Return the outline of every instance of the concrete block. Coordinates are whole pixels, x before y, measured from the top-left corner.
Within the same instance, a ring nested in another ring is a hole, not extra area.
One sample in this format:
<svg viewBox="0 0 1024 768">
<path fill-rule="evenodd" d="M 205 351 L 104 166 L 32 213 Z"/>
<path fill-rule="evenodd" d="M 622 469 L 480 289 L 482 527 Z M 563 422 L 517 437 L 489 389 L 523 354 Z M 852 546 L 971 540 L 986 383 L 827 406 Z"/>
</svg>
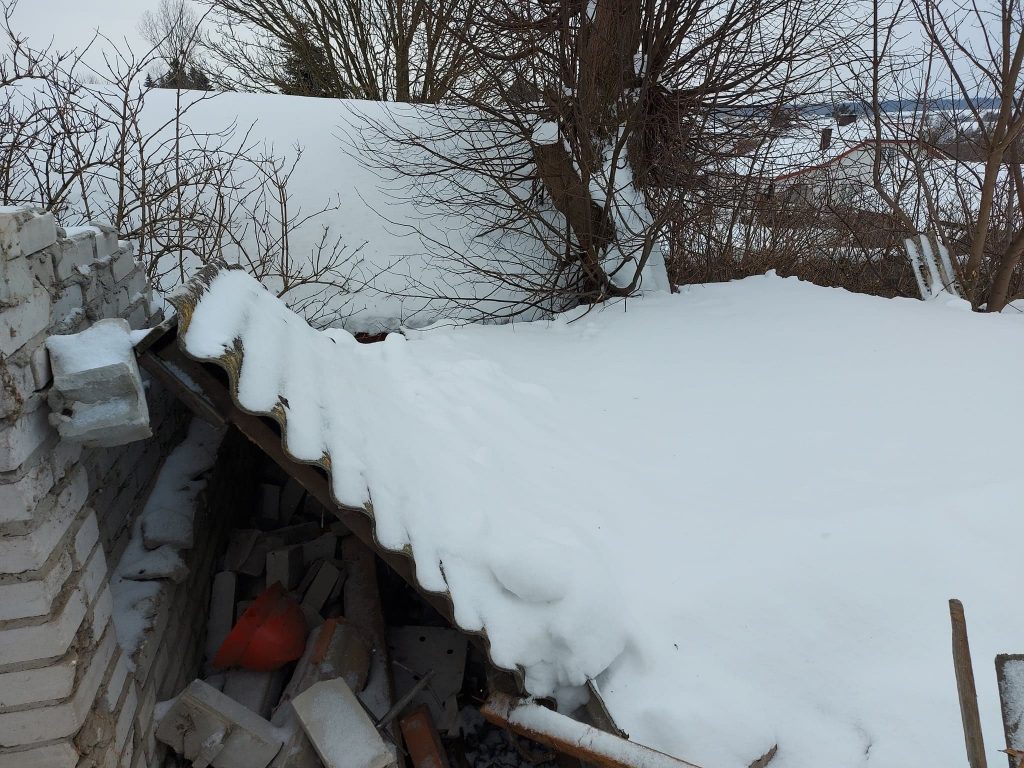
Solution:
<svg viewBox="0 0 1024 768">
<path fill-rule="evenodd" d="M 70 697 L 73 692 L 79 661 L 77 652 L 73 652 L 53 665 L 28 670 L 8 672 L 0 675 L 0 708 L 11 708 L 37 703 L 57 701 Z"/>
<path fill-rule="evenodd" d="M 317 574 L 302 600 L 301 606 L 316 613 L 320 613 L 325 605 L 342 575 L 339 569 L 330 562 L 324 561 L 318 570 Z"/>
<path fill-rule="evenodd" d="M 29 618 L 47 615 L 72 570 L 72 559 L 70 553 L 62 553 L 49 570 L 38 574 L 31 578 L 0 576 L 0 621 Z"/>
<path fill-rule="evenodd" d="M 364 689 L 369 676 L 372 652 L 369 644 L 352 624 L 342 619 L 330 619 L 311 631 L 303 655 L 297 663 L 293 674 L 281 697 L 282 705 L 300 694 L 316 683 L 326 679 L 341 678 L 355 693 Z M 280 706 L 271 721 L 280 727 L 284 724 L 281 718 L 286 711 Z"/>
<path fill-rule="evenodd" d="M 118 318 L 99 322 L 79 334 L 72 336 L 51 336 L 47 341 L 55 378 L 49 393 L 49 401 L 52 411 L 51 420 L 63 438 L 89 446 L 107 447 L 121 445 L 151 436 L 148 411 L 142 379 L 128 337 L 130 328 L 126 321 Z M 110 351 L 89 361 L 76 354 L 79 345 Z"/>
<path fill-rule="evenodd" d="M 303 555 L 304 563 L 308 566 L 318 560 L 333 560 L 337 552 L 337 537 L 332 533 L 328 533 L 303 543 Z"/>
<path fill-rule="evenodd" d="M 285 670 L 281 669 L 269 672 L 260 672 L 242 669 L 233 669 L 226 672 L 223 693 L 265 719 L 269 719 L 273 706 L 277 703 L 286 682 Z"/>
<path fill-rule="evenodd" d="M 234 612 L 237 583 L 237 577 L 235 573 L 230 571 L 221 571 L 214 578 L 211 593 L 209 616 L 207 627 L 206 649 L 206 658 L 211 661 L 229 633 L 234 623 Z"/>
<path fill-rule="evenodd" d="M 88 485 L 85 471 L 79 467 L 71 476 L 57 494 L 48 496 L 36 511 L 37 527 L 25 535 L 0 537 L 0 574 L 16 574 L 40 569 L 65 535 L 84 504 L 88 494 Z"/>
<path fill-rule="evenodd" d="M 294 588 L 302 576 L 304 567 L 302 545 L 294 545 L 267 552 L 266 559 L 266 579 L 268 586 L 278 582 L 282 584 L 286 591 Z"/>
<path fill-rule="evenodd" d="M 37 286 L 22 303 L 0 310 L 0 357 L 6 357 L 12 354 L 35 336 L 46 330 L 50 322 L 50 310 L 51 298 L 47 291 Z"/>
<path fill-rule="evenodd" d="M 0 483 L 0 526 L 7 526 L 13 524 L 24 524 L 31 521 L 40 502 L 52 488 L 54 483 L 53 471 L 48 460 L 34 465 L 18 479 L 10 483 Z"/>
<path fill-rule="evenodd" d="M 105 638 L 86 665 L 84 672 L 71 698 L 58 704 L 11 712 L 0 713 L 0 744 L 7 746 L 23 746 L 74 735 L 84 722 L 92 707 L 117 645 L 113 631 L 106 633 Z"/>
<path fill-rule="evenodd" d="M 15 750 L 6 750 L 0 749 L 0 768 L 75 768 L 79 760 L 79 754 L 70 739 L 25 749 Z"/>
<path fill-rule="evenodd" d="M 52 213 L 43 213 L 28 209 L 14 210 L 7 208 L 0 212 L 0 258 L 11 259 L 41 251 L 56 242 L 57 232 L 56 224 Z"/>
<path fill-rule="evenodd" d="M 355 695 L 341 678 L 317 683 L 293 699 L 291 703 L 306 734 L 326 768 L 385 768 L 398 764 L 394 752 L 385 745 L 377 730 Z"/>
<path fill-rule="evenodd" d="M 202 755 L 206 764 L 221 768 L 265 768 L 279 751 L 282 743 L 272 726 L 268 722 L 201 680 L 195 680 L 181 693 L 161 719 L 156 729 L 156 737 L 187 759 L 195 761 Z"/>
</svg>

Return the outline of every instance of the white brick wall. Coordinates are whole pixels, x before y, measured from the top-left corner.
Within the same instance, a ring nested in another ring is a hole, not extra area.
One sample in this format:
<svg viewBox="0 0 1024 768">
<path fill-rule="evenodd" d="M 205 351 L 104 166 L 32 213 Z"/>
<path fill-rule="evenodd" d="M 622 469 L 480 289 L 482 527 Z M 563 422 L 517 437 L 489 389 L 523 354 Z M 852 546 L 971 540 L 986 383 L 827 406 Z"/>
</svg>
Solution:
<svg viewBox="0 0 1024 768">
<path fill-rule="evenodd" d="M 143 267 L 136 262 L 130 243 L 119 242 L 116 231 L 102 224 L 66 235 L 46 213 L 0 211 L 0 768 L 112 768 L 153 765 L 159 756 L 152 730 L 153 707 L 160 691 L 175 687 L 198 665 L 195 614 L 205 615 L 203 576 L 168 588 L 161 603 L 168 611 L 132 664 L 117 645 L 108 567 L 109 556 L 122 550 L 131 522 L 143 504 L 149 475 L 169 449 L 171 435 L 182 422 L 179 410 L 159 400 L 168 396 L 161 391 L 151 410 L 167 426 L 149 444 L 120 449 L 89 449 L 61 440 L 49 425 L 45 398 L 53 376 L 43 342 L 48 334 L 77 332 L 102 317 L 123 316 L 136 329 L 162 320 L 149 311 L 153 303 Z M 207 547 L 195 561 L 197 569 L 210 569 L 212 557 Z"/>
</svg>

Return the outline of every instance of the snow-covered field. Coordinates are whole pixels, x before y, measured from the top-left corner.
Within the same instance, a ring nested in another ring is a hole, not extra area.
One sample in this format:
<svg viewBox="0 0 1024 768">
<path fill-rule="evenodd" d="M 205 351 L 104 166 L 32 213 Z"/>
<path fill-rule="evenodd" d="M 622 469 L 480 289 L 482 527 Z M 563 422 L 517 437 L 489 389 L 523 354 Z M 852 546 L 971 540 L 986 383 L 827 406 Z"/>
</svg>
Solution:
<svg viewBox="0 0 1024 768">
<path fill-rule="evenodd" d="M 390 548 L 411 544 L 423 585 L 452 593 L 458 622 L 467 629 L 486 628 L 497 663 L 522 666 L 534 693 L 558 691 L 567 706 L 587 677 L 595 678 L 617 720 L 636 740 L 711 768 L 743 768 L 778 743 L 773 768 L 964 765 L 964 754 L 950 649 L 947 599 L 958 596 L 966 606 L 990 760 L 997 765 L 1002 738 L 992 659 L 996 653 L 1022 651 L 1024 624 L 1013 546 L 1024 534 L 1019 480 L 1024 324 L 1018 316 L 980 316 L 951 303 L 880 299 L 769 276 L 685 290 L 530 324 L 433 329 L 363 347 L 341 330 L 312 331 L 242 272 L 220 274 L 198 307 L 184 340 L 191 354 L 214 358 L 238 335 L 246 347 L 238 397 L 244 407 L 260 412 L 287 401 L 289 451 L 305 460 L 331 454 L 335 494 L 345 503 L 373 502 L 379 540 Z"/>
</svg>

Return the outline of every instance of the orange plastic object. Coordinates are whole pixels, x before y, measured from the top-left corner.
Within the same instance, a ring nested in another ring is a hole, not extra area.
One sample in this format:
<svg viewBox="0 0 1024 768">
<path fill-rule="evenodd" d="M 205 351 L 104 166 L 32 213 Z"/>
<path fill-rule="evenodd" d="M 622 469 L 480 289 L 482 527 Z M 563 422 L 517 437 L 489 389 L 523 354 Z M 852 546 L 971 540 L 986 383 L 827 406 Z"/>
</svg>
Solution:
<svg viewBox="0 0 1024 768">
<path fill-rule="evenodd" d="M 287 593 L 279 582 L 272 585 L 259 595 L 239 619 L 215 655 L 213 663 L 216 668 L 224 668 L 236 666 L 255 671 L 271 671 L 301 657 L 306 645 L 307 626 L 304 615 L 299 604 Z"/>
</svg>

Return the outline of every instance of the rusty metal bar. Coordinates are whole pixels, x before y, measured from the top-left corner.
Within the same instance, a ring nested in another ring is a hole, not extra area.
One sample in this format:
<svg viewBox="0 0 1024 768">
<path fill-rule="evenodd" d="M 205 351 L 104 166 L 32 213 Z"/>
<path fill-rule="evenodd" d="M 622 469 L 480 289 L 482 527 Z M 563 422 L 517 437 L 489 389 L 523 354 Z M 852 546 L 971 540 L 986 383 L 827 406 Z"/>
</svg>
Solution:
<svg viewBox="0 0 1024 768">
<path fill-rule="evenodd" d="M 1024 764 L 1024 676 L 1014 675 L 1008 671 L 1008 667 L 1019 665 L 1024 668 L 1024 654 L 1000 654 L 995 657 L 996 674 L 1000 696 L 1006 746 L 1005 751 L 1008 757 L 1010 768 L 1022 768 Z"/>
<path fill-rule="evenodd" d="M 579 722 L 527 700 L 516 699 L 506 694 L 492 693 L 480 710 L 483 717 L 493 724 L 590 764 L 604 768 L 699 768 L 699 766 Z"/>
</svg>

